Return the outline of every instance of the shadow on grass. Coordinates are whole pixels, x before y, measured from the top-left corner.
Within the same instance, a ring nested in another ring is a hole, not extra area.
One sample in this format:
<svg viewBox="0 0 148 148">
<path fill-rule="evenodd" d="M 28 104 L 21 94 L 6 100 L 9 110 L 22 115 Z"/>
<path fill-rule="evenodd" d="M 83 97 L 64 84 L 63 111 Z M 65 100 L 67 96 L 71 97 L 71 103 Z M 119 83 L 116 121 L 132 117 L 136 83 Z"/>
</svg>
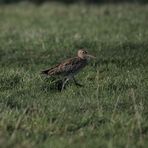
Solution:
<svg viewBox="0 0 148 148">
<path fill-rule="evenodd" d="M 50 78 L 45 77 L 43 80 L 44 82 L 41 87 L 41 89 L 43 92 L 56 91 L 61 92 L 63 82 L 62 79 Z"/>
</svg>

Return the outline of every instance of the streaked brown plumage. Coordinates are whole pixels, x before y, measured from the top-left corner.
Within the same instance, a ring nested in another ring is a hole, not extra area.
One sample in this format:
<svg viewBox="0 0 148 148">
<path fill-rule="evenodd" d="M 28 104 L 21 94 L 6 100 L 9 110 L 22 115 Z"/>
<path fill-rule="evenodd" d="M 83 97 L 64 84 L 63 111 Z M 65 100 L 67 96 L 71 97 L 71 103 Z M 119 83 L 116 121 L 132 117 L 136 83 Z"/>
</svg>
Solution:
<svg viewBox="0 0 148 148">
<path fill-rule="evenodd" d="M 88 58 L 95 58 L 94 56 L 90 55 L 87 54 L 87 51 L 83 50 L 84 49 L 80 49 L 79 51 L 78 49 L 78 53 L 77 57 L 69 59 L 68 59 L 65 61 L 49 69 L 42 71 L 42 74 L 45 74 L 51 76 L 61 75 L 65 77 L 66 78 L 64 82 L 63 81 L 62 89 L 63 89 L 66 83 L 71 79 L 73 79 L 76 85 L 82 86 L 75 80 L 74 75 L 87 65 L 88 61 Z"/>
</svg>

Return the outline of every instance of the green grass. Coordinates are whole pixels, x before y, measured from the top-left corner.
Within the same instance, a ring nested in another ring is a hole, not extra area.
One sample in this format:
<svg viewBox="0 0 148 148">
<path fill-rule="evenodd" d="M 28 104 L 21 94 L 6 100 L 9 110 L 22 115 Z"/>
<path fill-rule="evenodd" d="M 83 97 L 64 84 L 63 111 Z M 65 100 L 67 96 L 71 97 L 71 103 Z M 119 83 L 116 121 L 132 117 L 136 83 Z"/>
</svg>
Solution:
<svg viewBox="0 0 148 148">
<path fill-rule="evenodd" d="M 80 5 L 76 4 L 67 6 L 60 4 L 49 3 L 41 6 L 36 6 L 29 4 L 23 4 L 0 6 L 0 97 L 0 143 L 1 147 L 30 148 L 34 147 L 41 148 L 73 148 L 77 147 L 82 148 L 115 148 L 119 147 L 124 148 L 147 147 L 148 143 L 148 60 L 148 5 L 133 5 L 129 4 L 109 5 L 93 6 L 95 5 Z M 79 89 L 71 82 L 64 91 L 60 92 L 54 89 L 52 79 L 41 76 L 40 71 L 49 67 L 69 57 L 75 56 L 78 48 L 82 47 L 87 48 L 89 52 L 97 57 L 96 61 L 92 61 L 82 72 L 78 74 L 77 79 L 86 86 Z"/>
</svg>

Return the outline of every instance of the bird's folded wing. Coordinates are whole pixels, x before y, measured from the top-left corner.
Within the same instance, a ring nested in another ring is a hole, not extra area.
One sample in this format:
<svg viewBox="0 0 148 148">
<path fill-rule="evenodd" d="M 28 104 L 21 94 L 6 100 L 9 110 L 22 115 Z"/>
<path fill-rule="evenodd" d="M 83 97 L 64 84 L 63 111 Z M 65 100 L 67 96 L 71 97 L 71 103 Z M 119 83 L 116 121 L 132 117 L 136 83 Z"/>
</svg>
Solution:
<svg viewBox="0 0 148 148">
<path fill-rule="evenodd" d="M 64 74 L 73 73 L 80 69 L 82 67 L 84 67 L 85 63 L 86 62 L 80 61 L 80 59 L 76 57 L 77 58 L 73 58 L 69 59 L 62 63 L 57 65 L 52 68 L 42 71 L 43 74 L 54 75 Z"/>
<path fill-rule="evenodd" d="M 69 59 L 63 63 L 59 65 L 59 67 L 60 71 L 64 73 L 64 72 L 67 73 L 73 73 L 77 71 L 81 68 L 85 66 L 86 62 L 82 60 L 80 60 L 80 59 L 76 57 L 76 58 Z"/>
</svg>

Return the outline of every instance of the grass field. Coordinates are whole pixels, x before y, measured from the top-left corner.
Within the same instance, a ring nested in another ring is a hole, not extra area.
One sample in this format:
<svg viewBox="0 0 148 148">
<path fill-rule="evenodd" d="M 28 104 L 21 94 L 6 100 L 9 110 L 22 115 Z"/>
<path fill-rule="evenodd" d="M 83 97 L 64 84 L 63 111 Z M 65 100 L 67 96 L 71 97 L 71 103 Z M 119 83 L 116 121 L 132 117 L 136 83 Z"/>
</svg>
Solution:
<svg viewBox="0 0 148 148">
<path fill-rule="evenodd" d="M 81 5 L 75 4 L 66 6 L 66 5 L 50 3 L 39 6 L 29 4 L 18 4 L 14 5 L 0 6 L 0 102 L 0 147 L 30 148 L 34 147 L 41 148 L 117 148 L 138 148 L 147 147 L 148 143 L 148 20 L 148 5 L 129 4 L 107 5 L 96 6 L 94 5 Z M 89 52 L 97 57 L 96 61 L 91 61 L 87 68 L 77 75 L 77 79 L 86 86 L 82 88 L 78 88 L 71 82 L 63 92 L 59 92 L 54 85 L 52 78 L 47 78 L 40 75 L 40 71 L 49 67 L 65 59 L 76 55 L 77 49 L 82 47 L 87 48 Z"/>
</svg>

